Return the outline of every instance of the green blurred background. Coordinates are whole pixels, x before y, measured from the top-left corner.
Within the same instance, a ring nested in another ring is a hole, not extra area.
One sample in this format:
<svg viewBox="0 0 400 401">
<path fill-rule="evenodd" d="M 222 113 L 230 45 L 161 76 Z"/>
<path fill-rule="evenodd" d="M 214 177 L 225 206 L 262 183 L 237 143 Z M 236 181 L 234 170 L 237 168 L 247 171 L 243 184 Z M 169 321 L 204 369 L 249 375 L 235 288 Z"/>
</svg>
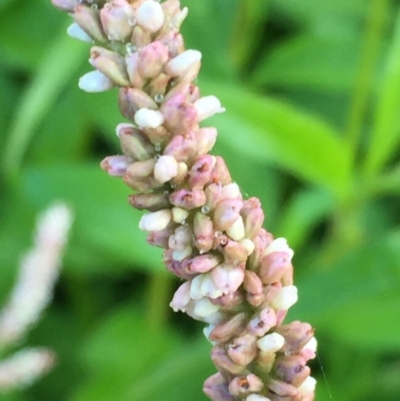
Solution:
<svg viewBox="0 0 400 401">
<path fill-rule="evenodd" d="M 188 47 L 203 51 L 203 70 L 198 82 L 204 94 L 216 94 L 228 111 L 209 121 L 219 128 L 219 141 L 214 152 L 223 155 L 244 193 L 262 199 L 266 215 L 266 228 L 277 236 L 286 236 L 295 250 L 295 272 L 300 298 L 289 317 L 308 321 L 315 327 L 319 343 L 319 359 L 312 363 L 313 375 L 318 378 L 317 401 L 400 401 L 400 113 L 400 18 L 398 1 L 377 0 L 181 0 L 191 10 L 183 28 Z M 56 199 L 64 199 L 75 209 L 75 222 L 53 304 L 25 341 L 29 345 L 46 345 L 56 350 L 59 359 L 56 369 L 33 387 L 0 397 L 4 401 L 184 401 L 205 401 L 201 383 L 215 371 L 209 360 L 209 345 L 202 334 L 202 325 L 169 310 L 168 303 L 179 281 L 164 273 L 159 250 L 150 249 L 137 226 L 141 213 L 130 208 L 125 200 L 129 192 L 120 181 L 99 171 L 99 160 L 119 151 L 113 127 L 122 120 L 118 112 L 115 91 L 96 95 L 82 93 L 77 86 L 78 77 L 90 70 L 87 44 L 76 42 L 64 33 L 72 19 L 52 7 L 49 0 L 0 0 L 0 146 L 1 150 L 0 195 L 0 299 L 3 303 L 13 284 L 20 255 L 30 244 L 36 214 Z"/>
</svg>

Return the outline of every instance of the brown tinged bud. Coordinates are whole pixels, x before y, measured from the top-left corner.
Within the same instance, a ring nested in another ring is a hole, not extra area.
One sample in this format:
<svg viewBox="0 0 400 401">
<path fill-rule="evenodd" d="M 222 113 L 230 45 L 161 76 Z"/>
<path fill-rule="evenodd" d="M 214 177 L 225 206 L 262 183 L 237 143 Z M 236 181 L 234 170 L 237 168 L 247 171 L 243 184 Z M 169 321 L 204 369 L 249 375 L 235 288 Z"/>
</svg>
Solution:
<svg viewBox="0 0 400 401">
<path fill-rule="evenodd" d="M 123 176 L 129 166 L 129 165 L 133 163 L 133 159 L 127 156 L 111 156 L 107 157 L 101 162 L 100 167 L 110 175 L 113 176 Z"/>
<path fill-rule="evenodd" d="M 91 65 L 106 76 L 111 80 L 118 86 L 127 86 L 130 84 L 126 68 L 125 59 L 119 54 L 115 52 L 96 46 L 91 48 L 90 58 L 89 61 Z"/>
<path fill-rule="evenodd" d="M 216 164 L 213 171 L 212 177 L 212 181 L 216 183 L 218 183 L 224 186 L 230 184 L 232 181 L 229 170 L 228 169 L 222 157 L 218 156 L 216 156 Z"/>
<path fill-rule="evenodd" d="M 246 237 L 251 239 L 254 238 L 262 227 L 264 220 L 264 214 L 260 204 L 260 201 L 256 198 L 251 198 L 246 200 L 241 211 L 241 214 L 243 218 L 245 226 Z"/>
<path fill-rule="evenodd" d="M 209 339 L 212 341 L 225 342 L 229 340 L 232 336 L 236 335 L 240 335 L 243 330 L 244 330 L 247 319 L 247 314 L 243 312 L 242 313 L 236 314 L 232 317 L 221 322 L 210 332 Z"/>
<path fill-rule="evenodd" d="M 216 204 L 214 214 L 214 222 L 217 228 L 223 231 L 229 229 L 235 222 L 240 216 L 240 212 L 243 202 L 241 199 L 223 199 Z"/>
<path fill-rule="evenodd" d="M 207 154 L 198 158 L 189 171 L 189 177 L 188 182 L 189 186 L 193 189 L 202 189 L 210 181 L 212 172 L 215 165 L 215 157 Z"/>
<path fill-rule="evenodd" d="M 147 160 L 153 157 L 155 153 L 155 151 L 151 143 L 148 139 L 140 130 L 136 129 L 133 125 L 129 124 L 121 123 L 116 128 L 116 132 L 118 137 L 120 141 L 121 149 L 125 155 L 132 157 L 136 160 L 141 161 Z"/>
<path fill-rule="evenodd" d="M 228 239 L 226 243 L 218 248 L 224 256 L 225 262 L 230 263 L 236 264 L 247 261 L 248 254 L 246 249 L 241 243 Z"/>
<path fill-rule="evenodd" d="M 292 269 L 292 265 L 289 257 L 286 252 L 273 252 L 262 258 L 259 273 L 260 278 L 263 284 L 269 284 L 280 281 L 285 277 L 287 278 L 291 275 Z M 293 280 L 284 280 L 290 283 L 282 283 L 285 285 L 291 285 Z"/>
<path fill-rule="evenodd" d="M 140 178 L 145 177 L 152 175 L 156 161 L 156 160 L 152 159 L 148 159 L 148 160 L 139 161 L 131 164 L 127 170 L 126 175 L 130 177 L 136 177 Z"/>
<path fill-rule="evenodd" d="M 271 284 L 264 287 L 263 286 L 264 298 L 263 304 L 267 305 L 271 303 L 271 302 L 277 295 L 281 290 L 282 289 L 282 285 L 280 282 L 276 282 Z"/>
<path fill-rule="evenodd" d="M 179 55 L 185 51 L 185 47 L 184 42 L 182 35 L 174 30 L 169 30 L 167 33 L 160 38 L 159 39 L 168 49 L 170 58 L 173 58 Z"/>
<path fill-rule="evenodd" d="M 314 330 L 310 324 L 297 321 L 290 322 L 291 323 L 277 327 L 276 332 L 282 335 L 285 339 L 285 343 L 281 351 L 287 353 L 296 353 L 300 351 L 310 340 L 314 335 Z"/>
<path fill-rule="evenodd" d="M 170 78 L 165 74 L 161 72 L 158 76 L 151 80 L 147 87 L 147 89 L 150 95 L 153 96 L 157 103 L 163 103 L 165 99 L 164 100 L 164 95 L 167 89 L 167 87 L 169 83 Z"/>
<path fill-rule="evenodd" d="M 142 88 L 144 84 L 144 80 L 140 75 L 138 69 L 139 57 L 138 53 L 135 53 L 129 52 L 126 56 L 125 58 L 127 74 L 128 74 L 131 85 L 136 88 Z"/>
<path fill-rule="evenodd" d="M 205 190 L 207 201 L 205 205 L 207 212 L 208 213 L 213 210 L 214 210 L 216 206 L 218 201 L 220 200 L 221 192 L 222 188 L 220 184 L 212 183 L 205 188 Z"/>
<path fill-rule="evenodd" d="M 206 200 L 205 191 L 197 190 L 192 191 L 184 189 L 180 189 L 171 193 L 169 198 L 171 203 L 175 206 L 180 207 L 184 209 L 191 210 L 203 206 Z"/>
<path fill-rule="evenodd" d="M 137 209 L 142 210 L 157 211 L 161 209 L 167 209 L 170 205 L 168 195 L 163 192 L 154 192 L 156 193 L 140 194 L 141 193 L 129 195 L 128 201 L 130 205 Z"/>
<path fill-rule="evenodd" d="M 175 135 L 179 135 L 184 134 L 191 131 L 195 127 L 197 126 L 197 113 L 195 108 L 192 103 L 188 102 L 184 94 L 178 94 L 164 102 L 160 110 L 163 114 L 165 118 L 165 125 L 167 129 Z"/>
<path fill-rule="evenodd" d="M 228 384 L 225 380 L 221 373 L 217 373 L 205 380 L 203 387 L 203 392 L 211 399 L 215 401 L 234 401 L 233 396 L 229 391 Z"/>
<path fill-rule="evenodd" d="M 156 78 L 162 71 L 164 65 L 168 60 L 168 50 L 161 42 L 155 41 L 144 47 L 139 50 L 138 71 L 141 76 L 146 79 Z"/>
<path fill-rule="evenodd" d="M 217 131 L 215 128 L 211 127 L 206 127 L 208 128 L 201 128 L 195 132 L 197 147 L 197 153 L 200 155 L 207 154 L 213 147 L 216 141 L 217 137 Z"/>
<path fill-rule="evenodd" d="M 212 248 L 214 237 L 214 233 L 213 224 L 211 218 L 207 216 L 200 212 L 197 212 L 194 217 L 193 225 L 195 241 L 195 245 L 197 249 L 198 249 L 200 253 L 208 252 Z"/>
<path fill-rule="evenodd" d="M 227 352 L 232 361 L 237 364 L 246 366 L 252 362 L 255 358 L 257 354 L 258 349 L 256 344 L 257 338 L 248 333 L 244 335 L 236 338 L 227 345 Z"/>
<path fill-rule="evenodd" d="M 98 10 L 84 5 L 78 5 L 74 10 L 73 17 L 76 23 L 91 37 L 95 40 L 101 42 L 106 42 L 107 38 L 104 32 L 101 24 Z"/>
<path fill-rule="evenodd" d="M 305 381 L 310 374 L 310 368 L 306 365 L 306 361 L 299 355 L 294 355 L 292 356 L 281 356 L 277 358 L 274 367 L 273 371 L 275 376 L 279 379 L 283 381 L 298 387 Z"/>
<path fill-rule="evenodd" d="M 244 288 L 246 291 L 246 298 L 251 305 L 255 306 L 259 306 L 264 298 L 263 290 L 263 286 L 261 280 L 255 272 L 249 270 L 245 270 Z"/>
<path fill-rule="evenodd" d="M 150 232 L 146 239 L 149 244 L 153 246 L 159 247 L 164 249 L 168 247 L 169 237 L 173 234 L 174 230 L 174 225 L 169 226 L 163 230 L 159 231 Z"/>
<path fill-rule="evenodd" d="M 124 87 L 119 89 L 119 107 L 122 115 L 132 121 L 134 121 L 134 116 L 137 111 L 143 108 L 146 108 L 152 110 L 157 110 L 158 106 L 154 100 L 142 90 L 135 88 L 128 88 Z"/>
<path fill-rule="evenodd" d="M 258 393 L 264 388 L 264 384 L 260 378 L 253 374 L 248 374 L 247 376 L 237 377 L 232 380 L 229 385 L 229 392 L 233 395 L 239 397 L 244 397 L 252 393 Z"/>
<path fill-rule="evenodd" d="M 269 391 L 272 395 L 276 395 L 280 397 L 293 397 L 297 396 L 298 392 L 296 387 L 288 383 L 282 382 L 284 381 L 275 380 L 271 379 L 268 384 L 268 387 Z M 288 398 L 288 401 L 292 399 L 293 398 Z M 299 401 L 302 399 L 300 397 Z M 278 398 L 281 399 L 283 398 Z"/>
<path fill-rule="evenodd" d="M 186 274 L 186 268 L 187 264 L 191 258 L 187 258 L 180 261 L 174 259 L 173 256 L 174 250 L 170 249 L 168 249 L 164 252 L 163 256 L 163 260 L 166 267 L 169 271 L 178 277 L 186 280 L 190 280 L 193 276 L 187 273 Z"/>
<path fill-rule="evenodd" d="M 141 27 L 139 26 L 135 26 L 132 32 L 132 37 L 131 41 L 138 47 L 136 48 L 141 48 L 146 46 L 151 43 L 151 33 L 145 30 Z"/>
<path fill-rule="evenodd" d="M 227 309 L 226 310 L 226 311 L 231 313 L 236 311 L 237 312 L 241 311 L 243 309 L 243 305 L 244 299 L 242 295 L 240 290 L 236 290 L 238 291 L 231 292 L 227 294 L 225 294 L 217 298 L 212 300 L 213 304 L 221 306 L 221 310 Z"/>
<path fill-rule="evenodd" d="M 155 159 L 150 159 L 148 160 L 136 162 L 130 165 L 127 170 L 123 177 L 124 182 L 131 188 L 137 190 L 141 192 L 148 192 L 154 189 L 159 188 L 164 184 L 160 184 L 152 175 L 155 164 Z"/>
<path fill-rule="evenodd" d="M 100 18 L 105 33 L 110 41 L 124 41 L 130 38 L 133 28 L 135 11 L 128 1 L 124 0 L 113 0 L 113 1 L 106 3 L 100 11 Z"/>
<path fill-rule="evenodd" d="M 172 156 L 179 162 L 187 162 L 193 158 L 195 154 L 196 144 L 193 137 L 185 137 L 181 135 L 177 135 L 172 138 L 165 148 L 163 154 Z"/>
<path fill-rule="evenodd" d="M 245 370 L 246 366 L 244 365 L 236 364 L 227 354 L 225 347 L 221 345 L 215 345 L 212 349 L 211 354 L 211 358 L 214 364 L 219 370 L 227 372 L 232 374 L 237 375 L 241 373 Z"/>
</svg>

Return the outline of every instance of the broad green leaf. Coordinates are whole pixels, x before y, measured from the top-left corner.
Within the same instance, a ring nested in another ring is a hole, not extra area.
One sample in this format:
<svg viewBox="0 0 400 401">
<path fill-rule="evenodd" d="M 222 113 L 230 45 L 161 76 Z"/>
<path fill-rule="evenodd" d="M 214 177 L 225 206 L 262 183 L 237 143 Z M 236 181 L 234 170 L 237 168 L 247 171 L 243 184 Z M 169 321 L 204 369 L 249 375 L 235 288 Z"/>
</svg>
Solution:
<svg viewBox="0 0 400 401">
<path fill-rule="evenodd" d="M 87 51 L 87 46 L 79 42 L 68 37 L 63 30 L 62 34 L 56 38 L 41 64 L 19 103 L 14 115 L 13 128 L 9 135 L 7 144 L 4 150 L 4 168 L 6 176 L 10 177 L 16 173 L 19 169 L 24 155 L 34 132 L 38 125 L 49 110 L 54 102 L 60 94 L 74 72 L 80 65 L 83 58 Z"/>
<path fill-rule="evenodd" d="M 161 250 L 152 248 L 145 242 L 146 234 L 138 229 L 138 223 L 142 213 L 131 208 L 126 201 L 127 195 L 131 192 L 119 178 L 110 177 L 100 169 L 97 164 L 82 165 L 60 164 L 45 168 L 28 169 L 24 173 L 19 184 L 19 195 L 31 200 L 38 209 L 54 199 L 62 199 L 70 204 L 75 214 L 75 219 L 71 241 L 71 248 L 75 241 L 100 256 L 113 257 L 115 262 L 121 263 L 141 269 L 158 269 L 162 266 Z M 85 265 L 77 266 L 80 272 L 85 273 Z M 112 264 L 109 269 L 116 269 Z"/>
<path fill-rule="evenodd" d="M 378 99 L 371 137 L 365 164 L 366 173 L 370 175 L 378 173 L 385 164 L 395 152 L 398 147 L 400 139 L 400 119 L 399 115 L 400 95 L 400 11 L 397 17 L 397 23 L 391 46 L 386 59 L 385 71 L 381 85 L 380 95 Z"/>
<path fill-rule="evenodd" d="M 352 89 L 357 72 L 360 49 L 359 38 L 350 37 L 337 37 L 333 38 L 304 35 L 279 44 L 272 50 L 267 53 L 254 73 L 252 80 L 255 85 L 279 86 L 286 87 L 292 90 L 296 88 L 304 88 L 323 91 L 330 93 L 348 91 Z"/>
<path fill-rule="evenodd" d="M 320 121 L 308 115 L 302 113 L 280 102 L 254 94 L 238 86 L 207 82 L 201 82 L 205 93 L 211 93 L 220 98 L 223 105 L 227 109 L 225 113 L 216 117 L 211 121 L 219 128 L 220 140 L 236 149 L 240 149 L 243 154 L 258 160 L 283 167 L 289 170 L 296 176 L 324 186 L 332 190 L 338 197 L 347 193 L 350 182 L 350 164 L 348 148 L 332 128 Z"/>
<path fill-rule="evenodd" d="M 277 232 L 287 238 L 290 244 L 293 249 L 298 249 L 304 246 L 310 235 L 313 228 L 327 216 L 332 212 L 334 206 L 334 202 L 331 196 L 327 193 L 320 190 L 310 189 L 298 191 L 293 197 L 286 209 L 281 214 L 280 223 Z"/>
</svg>

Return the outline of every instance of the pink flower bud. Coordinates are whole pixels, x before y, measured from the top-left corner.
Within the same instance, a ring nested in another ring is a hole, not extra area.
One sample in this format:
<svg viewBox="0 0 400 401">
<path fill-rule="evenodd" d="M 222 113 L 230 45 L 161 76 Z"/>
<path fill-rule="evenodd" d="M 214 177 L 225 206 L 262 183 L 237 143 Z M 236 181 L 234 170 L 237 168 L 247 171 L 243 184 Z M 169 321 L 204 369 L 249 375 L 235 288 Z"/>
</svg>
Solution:
<svg viewBox="0 0 400 401">
<path fill-rule="evenodd" d="M 125 0 L 113 0 L 113 1 L 105 4 L 100 11 L 100 18 L 105 33 L 110 41 L 124 41 L 130 38 L 132 31 L 135 13 L 133 7 Z"/>
<path fill-rule="evenodd" d="M 74 9 L 73 16 L 76 23 L 92 38 L 97 41 L 102 42 L 106 42 L 107 38 L 102 28 L 99 15 L 99 11 L 90 7 L 83 5 L 79 5 Z"/>
<path fill-rule="evenodd" d="M 101 72 L 114 82 L 118 86 L 129 86 L 129 80 L 126 68 L 124 57 L 117 53 L 97 46 L 91 48 L 90 58 L 89 61 L 92 66 Z"/>
<path fill-rule="evenodd" d="M 275 282 L 280 281 L 286 276 L 292 272 L 292 266 L 289 258 L 287 253 L 283 252 L 275 252 L 269 254 L 262 259 L 260 268 L 259 275 L 261 279 L 264 284 L 270 284 Z"/>
<path fill-rule="evenodd" d="M 245 401 L 271 401 L 270 399 L 266 397 L 259 394 L 250 394 L 246 399 Z"/>
<path fill-rule="evenodd" d="M 255 272 L 249 270 L 245 270 L 244 288 L 246 291 L 246 298 L 249 303 L 254 306 L 258 306 L 264 301 L 263 286 L 261 280 Z"/>
<path fill-rule="evenodd" d="M 298 292 L 296 287 L 294 286 L 284 286 L 272 301 L 271 303 L 272 307 L 273 307 L 278 310 L 287 310 L 297 302 L 298 298 Z"/>
<path fill-rule="evenodd" d="M 217 113 L 221 113 L 225 111 L 225 109 L 221 107 L 220 101 L 214 96 L 207 96 L 202 98 L 201 98 L 194 103 L 194 106 L 197 112 L 197 121 L 200 122 L 212 116 Z"/>
<path fill-rule="evenodd" d="M 175 229 L 175 230 L 174 234 L 170 236 L 169 243 L 169 248 L 175 250 L 181 251 L 191 244 L 192 236 L 191 229 L 187 226 L 180 226 Z"/>
<path fill-rule="evenodd" d="M 156 32 L 161 29 L 164 23 L 164 13 L 161 5 L 157 2 L 150 1 L 146 1 L 141 4 L 137 10 L 136 15 L 136 19 L 138 24 L 144 29 L 152 33 Z"/>
<path fill-rule="evenodd" d="M 129 166 L 129 165 L 133 163 L 133 161 L 130 157 L 126 156 L 111 156 L 106 158 L 102 161 L 100 165 L 102 169 L 112 176 L 123 176 Z"/>
<path fill-rule="evenodd" d="M 200 52 L 196 50 L 186 50 L 168 62 L 165 69 L 168 75 L 172 77 L 178 77 L 184 75 L 192 66 L 200 61 L 202 56 Z"/>
<path fill-rule="evenodd" d="M 275 380 L 271 379 L 268 384 L 268 388 L 271 393 L 276 395 L 281 398 L 286 397 L 290 398 L 295 397 L 298 393 L 297 388 L 294 386 L 288 383 L 282 382 L 284 381 Z M 297 400 L 301 400 L 301 398 Z"/>
<path fill-rule="evenodd" d="M 306 365 L 306 361 L 299 355 L 294 355 L 292 356 L 281 356 L 277 358 L 274 367 L 274 376 L 283 381 L 298 387 L 309 377 L 310 373 L 310 368 Z"/>
<path fill-rule="evenodd" d="M 262 258 L 263 258 L 265 249 L 273 240 L 273 236 L 264 229 L 260 229 L 257 234 L 253 239 L 253 241 L 255 248 L 253 252 L 249 258 L 249 263 L 252 270 L 258 270 Z"/>
<path fill-rule="evenodd" d="M 145 209 L 151 211 L 156 211 L 167 208 L 170 204 L 169 202 L 168 195 L 163 192 L 154 192 L 152 193 L 140 193 L 129 195 L 128 200 L 129 204 L 135 208 L 141 210 Z"/>
<path fill-rule="evenodd" d="M 232 181 L 229 171 L 222 157 L 218 156 L 216 156 L 216 164 L 214 168 L 212 179 L 213 182 L 216 183 L 220 184 L 224 186 L 230 184 Z"/>
<path fill-rule="evenodd" d="M 217 137 L 217 131 L 216 129 L 212 127 L 207 127 L 209 128 L 201 128 L 195 132 L 197 147 L 197 152 L 200 156 L 201 155 L 208 153 L 213 147 L 216 141 Z"/>
<path fill-rule="evenodd" d="M 153 110 L 147 108 L 143 108 L 136 112 L 134 118 L 135 122 L 139 127 L 144 128 L 156 128 L 160 126 L 164 123 L 164 118 L 163 114 L 159 111 Z"/>
<path fill-rule="evenodd" d="M 288 255 L 288 259 L 291 260 L 294 254 L 293 250 L 288 246 L 287 241 L 285 238 L 277 238 L 265 249 L 264 256 L 266 256 L 272 253 L 277 252 L 284 252 Z"/>
<path fill-rule="evenodd" d="M 229 356 L 233 362 L 239 365 L 247 365 L 251 363 L 255 358 L 257 354 L 256 337 L 249 334 L 244 335 L 236 338 L 227 345 L 227 352 Z"/>
<path fill-rule="evenodd" d="M 172 212 L 168 209 L 164 209 L 156 212 L 148 213 L 143 216 L 142 217 L 139 223 L 139 229 L 146 231 L 160 231 L 166 228 L 170 222 L 172 218 Z"/>
<path fill-rule="evenodd" d="M 231 265 L 227 264 L 221 264 L 211 270 L 211 275 L 213 280 L 217 287 L 222 290 L 223 294 L 232 293 L 236 291 L 244 281 L 244 270 L 240 267 L 235 267 Z"/>
<path fill-rule="evenodd" d="M 203 189 L 204 185 L 205 185 L 210 181 L 212 172 L 215 165 L 215 157 L 210 155 L 204 155 L 199 157 L 188 172 L 189 176 L 188 182 L 189 186 L 193 189 Z"/>
<path fill-rule="evenodd" d="M 264 336 L 270 329 L 276 325 L 277 321 L 275 311 L 269 307 L 265 307 L 252 318 L 247 325 L 247 329 L 249 333 L 254 335 L 260 337 Z"/>
<path fill-rule="evenodd" d="M 226 231 L 227 235 L 232 239 L 236 241 L 239 241 L 245 237 L 245 229 L 242 217 L 240 215 L 239 217 Z"/>
<path fill-rule="evenodd" d="M 228 388 L 228 384 L 225 380 L 221 373 L 217 373 L 205 380 L 203 387 L 203 391 L 211 400 L 218 401 L 234 401 L 234 399 Z"/>
<path fill-rule="evenodd" d="M 78 85 L 81 90 L 91 93 L 94 93 L 106 91 L 114 87 L 114 84 L 109 78 L 99 71 L 94 71 L 87 73 L 80 78 Z"/>
<path fill-rule="evenodd" d="M 165 118 L 165 125 L 169 131 L 170 131 L 175 135 L 181 135 L 191 131 L 192 128 L 196 126 L 197 123 L 196 118 L 196 111 L 193 105 L 187 100 L 185 95 L 178 93 L 178 94 L 164 102 L 160 110 L 163 114 Z"/>
<path fill-rule="evenodd" d="M 180 207 L 184 209 L 191 210 L 200 207 L 205 203 L 206 199 L 204 191 L 198 190 L 191 191 L 184 189 L 180 189 L 171 193 L 169 198 L 171 203 L 175 206 Z"/>
<path fill-rule="evenodd" d="M 247 395 L 251 393 L 258 393 L 263 389 L 264 385 L 260 378 L 253 374 L 249 374 L 241 377 L 236 377 L 230 382 L 229 386 L 229 390 L 231 394 L 238 397 L 242 397 Z"/>
<path fill-rule="evenodd" d="M 140 75 L 144 78 L 147 79 L 155 78 L 157 76 L 161 73 L 164 65 L 168 60 L 168 50 L 160 41 L 155 41 L 144 47 L 139 50 L 138 70 Z"/>
<path fill-rule="evenodd" d="M 224 242 L 224 236 L 222 236 L 221 246 L 217 248 L 224 256 L 226 262 L 231 263 L 236 265 L 239 263 L 244 262 L 248 259 L 248 254 L 246 248 L 238 242 L 230 240 L 227 236 Z"/>
<path fill-rule="evenodd" d="M 179 261 L 174 259 L 173 255 L 175 251 L 171 249 L 169 249 L 164 252 L 163 256 L 163 260 L 165 264 L 167 269 L 172 273 L 178 277 L 182 279 L 190 280 L 191 279 L 191 275 L 190 275 L 185 272 L 185 268 L 190 258 L 187 258 L 183 260 Z"/>
<path fill-rule="evenodd" d="M 135 177 L 140 178 L 147 177 L 151 175 L 152 175 L 153 171 L 156 161 L 153 159 L 147 159 L 149 160 L 145 160 L 132 163 L 127 170 L 125 174 L 126 179 L 127 178 L 131 178 Z"/>
<path fill-rule="evenodd" d="M 245 226 L 246 238 L 254 238 L 262 227 L 264 220 L 264 215 L 263 211 L 259 205 L 259 200 L 256 198 L 251 198 L 244 202 L 244 205 L 241 211 L 241 214 L 244 220 Z"/>
<path fill-rule="evenodd" d="M 174 157 L 178 162 L 186 162 L 194 157 L 196 147 L 196 143 L 193 139 L 189 138 L 185 138 L 180 135 L 176 135 L 178 136 L 174 136 L 164 149 L 164 155 L 170 155 Z"/>
<path fill-rule="evenodd" d="M 197 256 L 190 260 L 186 268 L 187 273 L 192 274 L 201 273 L 205 273 L 209 271 L 219 264 L 221 260 L 218 256 L 210 254 L 204 254 L 206 255 Z"/>
<path fill-rule="evenodd" d="M 282 335 L 285 339 L 285 346 L 282 348 L 282 352 L 289 353 L 296 353 L 300 351 L 310 340 L 314 335 L 314 331 L 310 324 L 297 321 L 290 322 L 291 323 L 277 327 L 275 331 Z"/>
<path fill-rule="evenodd" d="M 317 341 L 315 337 L 312 337 L 308 343 L 301 349 L 300 354 L 306 361 L 308 361 L 315 358 L 316 356 L 317 345 Z"/>
<path fill-rule="evenodd" d="M 63 11 L 73 12 L 75 8 L 79 5 L 80 5 L 81 1 L 79 0 L 52 0 L 52 4 L 56 7 Z"/>
<path fill-rule="evenodd" d="M 219 310 L 219 306 L 215 305 L 212 304 L 208 298 L 203 298 L 195 301 L 195 305 L 193 310 L 194 314 L 198 316 L 200 318 L 205 318 L 211 315 L 212 315 Z"/>
<path fill-rule="evenodd" d="M 144 80 L 140 75 L 138 70 L 139 58 L 139 54 L 137 53 L 128 53 L 125 57 L 126 66 L 127 74 L 128 74 L 131 85 L 136 88 L 141 88 L 144 84 Z"/>
<path fill-rule="evenodd" d="M 154 175 L 155 179 L 161 183 L 165 183 L 169 181 L 173 178 L 178 174 L 178 164 L 173 156 L 164 155 L 159 157 L 155 164 L 154 171 Z"/>
<path fill-rule="evenodd" d="M 74 23 L 69 26 L 67 30 L 67 34 L 73 38 L 80 40 L 84 42 L 92 42 L 93 40 L 78 24 Z"/>
<path fill-rule="evenodd" d="M 305 400 L 305 397 L 310 394 L 313 394 L 315 390 L 316 386 L 316 379 L 312 378 L 314 377 L 309 376 L 303 383 L 299 388 L 298 386 L 298 392 L 304 396 L 303 400 Z M 311 401 L 314 399 L 312 398 L 308 399 L 310 400 L 307 399 L 307 401 Z"/>
</svg>

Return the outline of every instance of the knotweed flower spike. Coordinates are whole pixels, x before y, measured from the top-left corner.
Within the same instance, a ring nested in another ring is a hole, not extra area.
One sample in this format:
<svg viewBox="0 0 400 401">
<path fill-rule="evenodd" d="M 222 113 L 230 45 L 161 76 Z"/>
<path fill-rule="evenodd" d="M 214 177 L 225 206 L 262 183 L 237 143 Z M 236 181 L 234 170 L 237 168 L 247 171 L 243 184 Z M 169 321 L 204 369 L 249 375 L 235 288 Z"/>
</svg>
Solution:
<svg viewBox="0 0 400 401">
<path fill-rule="evenodd" d="M 128 198 L 134 208 L 147 211 L 139 223 L 140 229 L 148 232 L 147 242 L 164 249 L 164 261 L 167 269 L 184 281 L 173 297 L 171 307 L 207 324 L 205 334 L 213 345 L 211 357 L 218 371 L 204 382 L 204 392 L 215 401 L 245 400 L 250 401 L 310 401 L 314 399 L 315 382 L 306 363 L 315 356 L 316 344 L 312 327 L 299 321 L 283 324 L 287 311 L 297 300 L 297 290 L 293 283 L 292 251 L 284 238 L 275 238 L 263 228 L 264 215 L 258 198 L 244 199 L 237 184 L 233 182 L 223 158 L 209 154 L 216 140 L 217 133 L 214 127 L 200 127 L 200 122 L 224 110 L 216 96 L 201 96 L 195 81 L 200 69 L 201 53 L 193 49 L 186 50 L 179 29 L 188 12 L 177 0 L 168 0 L 162 3 L 152 0 L 110 0 L 104 1 L 52 0 L 55 6 L 70 13 L 75 21 L 67 31 L 74 38 L 94 41 L 89 60 L 94 70 L 83 76 L 79 82 L 80 89 L 90 92 L 106 91 L 112 87 L 118 87 L 120 112 L 131 123 L 121 123 L 116 129 L 123 155 L 108 156 L 100 166 L 112 176 L 119 176 L 135 193 Z"/>
</svg>

